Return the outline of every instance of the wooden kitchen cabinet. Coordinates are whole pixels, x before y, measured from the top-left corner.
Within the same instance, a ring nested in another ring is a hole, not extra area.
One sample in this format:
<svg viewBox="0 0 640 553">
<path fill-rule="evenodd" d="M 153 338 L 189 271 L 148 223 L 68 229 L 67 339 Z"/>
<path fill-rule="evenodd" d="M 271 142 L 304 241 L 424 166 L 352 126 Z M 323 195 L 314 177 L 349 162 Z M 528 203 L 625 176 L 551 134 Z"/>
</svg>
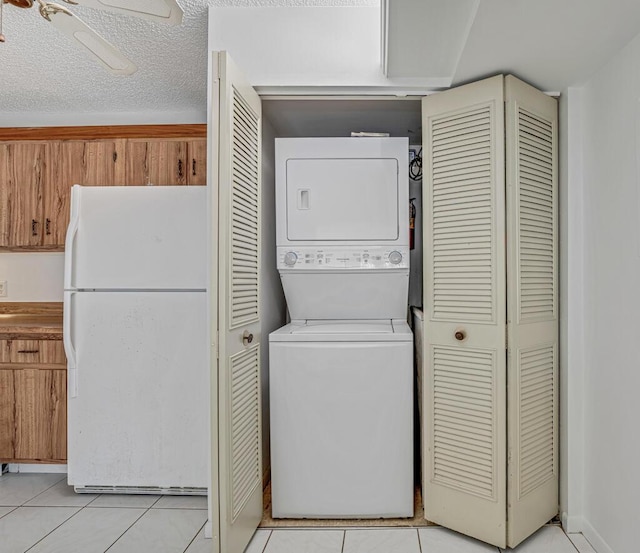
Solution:
<svg viewBox="0 0 640 553">
<path fill-rule="evenodd" d="M 206 185 L 206 138 L 188 141 L 179 139 L 175 140 L 128 140 L 126 150 L 127 165 L 126 170 L 126 185 Z"/>
<path fill-rule="evenodd" d="M 122 127 L 65 127 L 41 129 L 0 129 L 0 251 L 63 251 L 70 212 L 70 191 L 73 184 L 93 185 L 206 185 L 206 125 L 164 125 L 158 126 Z"/>
<path fill-rule="evenodd" d="M 5 302 L 0 304 L 0 461 L 26 463 L 64 463 L 66 459 L 67 438 L 66 419 L 66 361 L 62 338 L 62 304 L 58 302 L 49 303 Z"/>
<path fill-rule="evenodd" d="M 46 191 L 44 202 L 45 224 L 44 245 L 63 248 L 70 215 L 70 191 L 72 186 L 76 184 L 87 185 L 118 185 L 124 184 L 125 174 L 125 140 L 110 140 L 86 141 L 83 140 L 60 141 L 59 145 L 60 159 L 60 178 L 52 180 Z"/>
<path fill-rule="evenodd" d="M 67 448 L 66 433 L 66 370 L 40 369 L 25 368 L 14 371 L 15 415 L 14 459 L 32 462 L 46 462 L 65 461 Z"/>
<path fill-rule="evenodd" d="M 65 462 L 67 445 L 66 432 L 66 362 L 61 340 L 0 339 L 0 461 L 34 463 Z"/>
<path fill-rule="evenodd" d="M 207 143 L 206 139 L 191 140 L 187 145 L 188 162 L 187 185 L 206 185 L 207 177 Z"/>
<path fill-rule="evenodd" d="M 187 142 L 180 140 L 153 140 L 149 141 L 139 140 L 128 140 L 126 147 L 126 184 L 135 186 L 146 185 L 187 185 Z"/>
<path fill-rule="evenodd" d="M 58 174 L 58 161 L 56 144 L 44 142 L 20 142 L 0 145 L 0 158 L 2 182 L 0 188 L 0 247 L 24 247 L 43 245 L 43 234 L 45 223 L 43 219 L 43 196 Z"/>
</svg>

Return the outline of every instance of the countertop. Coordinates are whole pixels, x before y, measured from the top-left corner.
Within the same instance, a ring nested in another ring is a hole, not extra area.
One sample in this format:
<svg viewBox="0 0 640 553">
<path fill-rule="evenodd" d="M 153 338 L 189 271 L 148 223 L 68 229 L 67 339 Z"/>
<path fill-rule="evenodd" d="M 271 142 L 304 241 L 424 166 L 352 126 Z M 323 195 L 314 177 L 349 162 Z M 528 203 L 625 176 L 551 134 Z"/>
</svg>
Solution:
<svg viewBox="0 0 640 553">
<path fill-rule="evenodd" d="M 0 303 L 0 339 L 62 340 L 62 332 L 63 320 L 61 303 L 10 303 Z"/>
</svg>

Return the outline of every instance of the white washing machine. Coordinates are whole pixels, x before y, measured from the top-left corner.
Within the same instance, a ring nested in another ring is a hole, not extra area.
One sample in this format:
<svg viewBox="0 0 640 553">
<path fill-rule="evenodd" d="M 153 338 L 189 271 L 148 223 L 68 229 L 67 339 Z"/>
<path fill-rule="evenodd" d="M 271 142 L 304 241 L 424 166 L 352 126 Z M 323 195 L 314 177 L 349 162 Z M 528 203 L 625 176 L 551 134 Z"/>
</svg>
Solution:
<svg viewBox="0 0 640 553">
<path fill-rule="evenodd" d="M 292 322 L 270 335 L 270 387 L 272 514 L 274 518 L 368 518 L 413 516 L 413 337 L 406 322 L 409 268 L 408 215 L 408 140 L 393 138 L 276 139 L 276 201 L 278 265 Z"/>
<path fill-rule="evenodd" d="M 406 321 L 309 321 L 287 325 L 270 336 L 270 357 L 272 472 L 272 512 L 274 518 L 336 518 L 413 517 L 413 434 L 412 335 Z"/>
</svg>

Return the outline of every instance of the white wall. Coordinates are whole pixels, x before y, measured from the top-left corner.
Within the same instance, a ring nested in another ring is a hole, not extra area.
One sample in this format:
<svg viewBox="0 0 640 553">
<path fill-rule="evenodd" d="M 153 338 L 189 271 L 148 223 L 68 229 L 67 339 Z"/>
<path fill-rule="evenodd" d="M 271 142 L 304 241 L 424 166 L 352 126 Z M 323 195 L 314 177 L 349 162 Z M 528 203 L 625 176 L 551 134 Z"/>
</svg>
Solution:
<svg viewBox="0 0 640 553">
<path fill-rule="evenodd" d="M 266 474 L 270 466 L 269 397 L 269 346 L 268 337 L 269 333 L 285 324 L 286 310 L 286 305 L 280 278 L 276 268 L 276 232 L 275 209 L 275 132 L 268 120 L 263 117 L 262 122 L 262 170 L 261 197 L 262 235 L 260 279 L 260 291 L 261 297 L 260 314 L 262 323 L 261 360 L 262 395 L 263 447 L 263 468 Z"/>
<path fill-rule="evenodd" d="M 8 293 L 7 297 L 0 297 L 0 302 L 61 302 L 63 298 L 63 287 L 64 253 L 0 253 L 0 279 L 8 282 L 7 289 Z"/>
<path fill-rule="evenodd" d="M 582 532 L 583 508 L 584 461 L 584 255 L 584 201 L 582 140 L 583 136 L 582 89 L 569 87 L 560 98 L 559 126 L 560 194 L 559 202 L 560 216 L 560 445 L 560 509 L 564 529 L 569 532 Z"/>
<path fill-rule="evenodd" d="M 384 76 L 381 65 L 380 10 L 378 6 L 337 6 L 307 7 L 277 7 L 211 8 L 209 12 L 209 50 L 227 50 L 252 85 L 264 92 L 275 87 L 365 87 L 397 87 L 402 90 L 413 87 L 444 86 L 442 80 L 418 79 L 389 79 Z"/>
<path fill-rule="evenodd" d="M 640 540 L 640 470 L 640 440 L 637 426 L 640 416 L 640 285 L 638 174 L 636 161 L 640 138 L 636 133 L 640 93 L 640 35 L 605 65 L 583 88 L 582 130 L 583 134 L 584 232 L 584 319 L 585 323 L 584 350 L 584 514 L 583 531 L 599 552 L 632 553 L 637 551 Z M 580 286 L 580 282 L 570 282 L 571 286 Z"/>
</svg>

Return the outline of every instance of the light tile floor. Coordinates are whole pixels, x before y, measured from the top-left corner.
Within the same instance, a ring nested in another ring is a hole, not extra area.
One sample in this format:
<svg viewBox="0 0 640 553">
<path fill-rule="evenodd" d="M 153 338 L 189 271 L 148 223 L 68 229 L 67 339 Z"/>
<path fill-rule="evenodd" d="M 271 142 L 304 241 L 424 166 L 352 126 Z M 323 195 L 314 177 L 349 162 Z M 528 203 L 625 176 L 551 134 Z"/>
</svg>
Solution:
<svg viewBox="0 0 640 553">
<path fill-rule="evenodd" d="M 204 526 L 207 516 L 206 498 L 178 496 L 128 496 L 76 494 L 66 483 L 66 474 L 6 474 L 0 477 L 0 553 L 170 553 L 211 553 L 212 541 L 204 539 Z M 499 549 L 442 528 L 429 527 L 417 529 L 401 528 L 334 529 L 259 529 L 244 553 L 502 553 Z M 566 535 L 558 526 L 546 526 L 514 550 L 518 553 L 595 553 L 585 538 L 578 534 Z"/>
</svg>

